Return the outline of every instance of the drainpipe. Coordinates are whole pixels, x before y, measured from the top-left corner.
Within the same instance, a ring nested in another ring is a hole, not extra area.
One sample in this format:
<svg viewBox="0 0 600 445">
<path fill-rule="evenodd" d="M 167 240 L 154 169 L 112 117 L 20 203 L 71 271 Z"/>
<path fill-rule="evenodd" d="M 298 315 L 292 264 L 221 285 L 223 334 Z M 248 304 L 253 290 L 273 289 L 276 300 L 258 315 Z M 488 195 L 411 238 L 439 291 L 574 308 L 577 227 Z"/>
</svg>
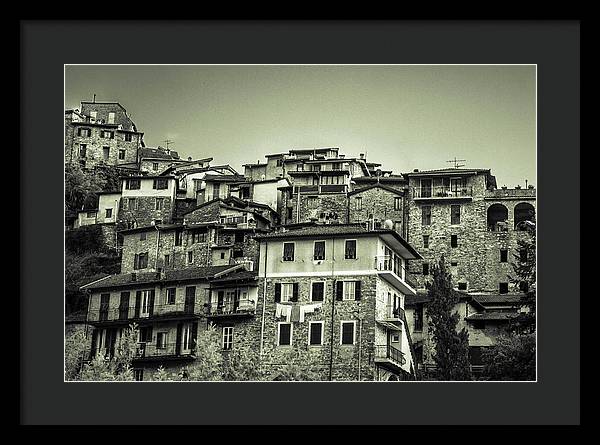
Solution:
<svg viewBox="0 0 600 445">
<path fill-rule="evenodd" d="M 331 270 L 333 286 L 332 310 L 331 319 L 330 349 L 330 356 L 329 377 L 329 381 L 332 381 L 333 355 L 334 331 L 334 319 L 335 307 L 337 284 L 335 278 L 334 268 L 335 264 L 335 258 L 334 254 L 335 250 L 335 236 L 332 240 L 332 266 Z"/>
<path fill-rule="evenodd" d="M 263 293 L 263 301 L 262 312 L 261 329 L 260 344 L 259 355 L 262 356 L 263 352 L 264 335 L 265 319 L 266 294 L 267 292 L 267 260 L 268 240 L 265 243 L 265 253 L 264 268 L 265 268 L 264 272 Z"/>
<path fill-rule="evenodd" d="M 359 363 L 358 370 L 358 381 L 361 381 L 361 377 L 362 353 L 362 320 L 362 316 L 360 316 L 360 307 L 359 309 L 359 317 L 358 315 L 359 321 L 359 355 L 358 359 Z"/>
<path fill-rule="evenodd" d="M 158 265 L 159 249 L 160 235 L 160 231 L 159 229 L 156 225 L 154 226 L 157 231 L 157 241 L 156 246 L 155 265 L 155 270 L 158 271 Z"/>
</svg>

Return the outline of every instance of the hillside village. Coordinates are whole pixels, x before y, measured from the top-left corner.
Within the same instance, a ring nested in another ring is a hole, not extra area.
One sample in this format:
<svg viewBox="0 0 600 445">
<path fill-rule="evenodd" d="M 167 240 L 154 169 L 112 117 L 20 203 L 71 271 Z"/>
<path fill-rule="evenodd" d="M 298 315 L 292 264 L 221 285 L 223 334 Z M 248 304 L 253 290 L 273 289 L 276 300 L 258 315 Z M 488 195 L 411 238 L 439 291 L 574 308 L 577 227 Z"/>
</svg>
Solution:
<svg viewBox="0 0 600 445">
<path fill-rule="evenodd" d="M 434 367 L 434 347 L 428 326 L 428 291 L 432 268 L 443 255 L 458 297 L 459 327 L 468 330 L 470 368 L 475 376 L 482 371 L 481 352 L 494 344 L 506 325 L 523 311 L 523 298 L 531 290 L 528 282 L 511 282 L 514 261 L 533 261 L 521 244 L 531 236 L 528 228 L 535 223 L 537 190 L 532 186 L 499 189 L 491 169 L 458 167 L 394 172 L 362 153 L 350 154 L 337 147 L 283 149 L 237 171 L 230 165 L 214 165 L 211 152 L 197 160 L 165 147 L 147 147 L 141 132 L 120 103 L 91 101 L 65 112 L 65 167 L 76 178 L 103 178 L 97 191 L 65 206 L 66 251 L 75 259 L 86 249 L 94 267 L 80 266 L 68 280 L 67 331 L 83 326 L 89 343 L 85 360 L 99 355 L 110 358 L 125 329 L 134 321 L 140 328 L 133 365 L 136 380 L 152 380 L 160 367 L 180 374 L 200 356 L 196 339 L 210 325 L 218 331 L 223 356 L 243 346 L 257 352 L 272 381 L 280 379 L 280 373 L 299 350 L 303 356 L 299 366 L 308 369 L 316 380 L 405 381 L 419 379 Z"/>
</svg>

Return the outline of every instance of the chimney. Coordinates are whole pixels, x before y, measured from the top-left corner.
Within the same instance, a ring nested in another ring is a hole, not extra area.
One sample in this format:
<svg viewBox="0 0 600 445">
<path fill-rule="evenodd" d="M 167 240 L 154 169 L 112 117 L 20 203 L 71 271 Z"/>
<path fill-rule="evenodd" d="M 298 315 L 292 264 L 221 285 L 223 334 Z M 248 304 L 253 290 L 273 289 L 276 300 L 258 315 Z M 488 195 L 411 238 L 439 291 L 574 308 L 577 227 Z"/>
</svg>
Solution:
<svg viewBox="0 0 600 445">
<path fill-rule="evenodd" d="M 420 171 L 418 170 L 420 169 L 414 169 L 413 172 L 415 172 L 415 173 Z"/>
<path fill-rule="evenodd" d="M 360 159 L 363 160 L 365 159 L 365 155 L 364 153 L 360 153 L 359 156 Z"/>
<path fill-rule="evenodd" d="M 188 158 L 188 161 L 192 161 L 192 157 L 190 155 Z"/>
</svg>

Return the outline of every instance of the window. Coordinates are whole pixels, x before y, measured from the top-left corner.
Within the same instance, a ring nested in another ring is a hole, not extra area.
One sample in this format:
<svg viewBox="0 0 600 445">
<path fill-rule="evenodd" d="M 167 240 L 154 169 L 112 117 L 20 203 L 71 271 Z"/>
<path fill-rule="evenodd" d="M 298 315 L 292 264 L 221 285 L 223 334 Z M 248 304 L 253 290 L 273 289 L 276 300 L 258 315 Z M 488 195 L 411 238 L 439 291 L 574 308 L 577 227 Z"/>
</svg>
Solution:
<svg viewBox="0 0 600 445">
<path fill-rule="evenodd" d="M 500 294 L 504 294 L 508 293 L 508 283 L 506 282 L 503 282 L 499 283 L 499 292 Z"/>
<path fill-rule="evenodd" d="M 450 265 L 453 267 L 457 267 L 458 263 L 455 261 L 451 261 Z"/>
<path fill-rule="evenodd" d="M 158 332 L 157 335 L 157 341 L 156 345 L 157 349 L 166 349 L 168 342 L 168 332 Z"/>
<path fill-rule="evenodd" d="M 108 161 L 110 156 L 110 147 L 104 146 L 103 149 L 103 159 L 106 161 Z"/>
<path fill-rule="evenodd" d="M 128 206 L 129 210 L 138 210 L 138 205 L 136 198 L 128 198 Z"/>
<path fill-rule="evenodd" d="M 414 316 L 414 331 L 419 331 L 420 333 L 423 329 L 423 325 L 424 307 L 422 303 L 415 305 Z"/>
<path fill-rule="evenodd" d="M 167 288 L 166 291 L 166 304 L 171 304 L 169 305 L 175 304 L 176 298 L 176 288 Z"/>
<path fill-rule="evenodd" d="M 501 249 L 500 252 L 500 262 L 502 263 L 506 263 L 508 260 L 508 250 L 506 249 Z"/>
<path fill-rule="evenodd" d="M 231 350 L 233 345 L 233 327 L 231 326 L 225 326 L 227 327 L 223 327 L 223 339 L 222 344 L 223 350 Z"/>
<path fill-rule="evenodd" d="M 297 283 L 281 283 L 280 286 L 281 293 L 280 300 L 282 302 L 287 302 L 294 301 L 294 287 L 296 287 Z"/>
<path fill-rule="evenodd" d="M 526 281 L 520 281 L 519 284 L 519 288 L 521 292 L 527 293 L 529 290 L 529 283 Z"/>
<path fill-rule="evenodd" d="M 146 240 L 147 238 L 147 233 L 145 232 L 141 232 L 140 235 L 139 239 L 142 240 Z"/>
<path fill-rule="evenodd" d="M 451 205 L 451 224 L 454 225 L 460 224 L 461 209 L 461 205 Z"/>
<path fill-rule="evenodd" d="M 108 123 L 110 124 L 114 124 L 115 118 L 115 113 L 113 112 L 109 112 L 108 115 Z"/>
<path fill-rule="evenodd" d="M 143 381 L 143 369 L 134 369 L 134 375 L 135 381 Z"/>
<path fill-rule="evenodd" d="M 180 228 L 175 231 L 175 246 L 180 246 L 182 245 L 183 235 L 183 229 Z"/>
<path fill-rule="evenodd" d="M 344 282 L 344 285 L 343 300 L 354 300 L 355 298 L 355 288 L 356 290 L 355 282 L 351 281 L 346 281 L 348 282 Z"/>
<path fill-rule="evenodd" d="M 193 231 L 192 234 L 192 244 L 198 243 L 201 242 L 206 242 L 207 240 L 207 233 L 203 231 Z"/>
<path fill-rule="evenodd" d="M 166 178 L 158 178 L 153 180 L 153 189 L 157 189 L 159 190 L 168 188 L 168 183 Z"/>
<path fill-rule="evenodd" d="M 423 263 L 422 266 L 422 271 L 424 276 L 429 275 L 429 264 L 427 263 Z"/>
<path fill-rule="evenodd" d="M 323 301 L 324 298 L 324 294 L 325 282 L 312 282 L 311 287 L 311 301 Z"/>
<path fill-rule="evenodd" d="M 148 252 L 144 252 L 144 253 L 135 254 L 134 259 L 134 269 L 143 269 L 147 268 L 148 264 Z"/>
<path fill-rule="evenodd" d="M 429 248 L 429 241 L 430 235 L 423 235 L 423 248 Z"/>
<path fill-rule="evenodd" d="M 114 139 L 114 131 L 102 130 L 101 133 L 101 138 Z"/>
<path fill-rule="evenodd" d="M 341 321 L 341 332 L 340 341 L 342 345 L 353 345 L 355 341 L 355 321 Z"/>
<path fill-rule="evenodd" d="M 213 200 L 219 198 L 220 194 L 220 184 L 216 183 L 213 186 Z"/>
<path fill-rule="evenodd" d="M 401 197 L 395 197 L 394 200 L 394 210 L 399 211 L 397 210 L 401 210 L 402 206 Z"/>
<path fill-rule="evenodd" d="M 293 209 L 290 207 L 288 207 L 286 211 L 287 211 L 287 215 L 286 216 L 288 220 L 292 220 L 293 216 Z"/>
<path fill-rule="evenodd" d="M 400 334 L 399 334 L 396 332 L 391 334 L 391 342 L 394 343 L 399 343 L 400 341 Z"/>
<path fill-rule="evenodd" d="M 485 321 L 483 320 L 473 320 L 473 328 L 476 329 L 485 329 Z"/>
<path fill-rule="evenodd" d="M 291 346 L 292 342 L 292 323 L 278 323 L 278 346 Z"/>
<path fill-rule="evenodd" d="M 171 255 L 168 254 L 164 255 L 164 264 L 165 266 L 169 266 L 170 264 L 170 256 Z"/>
<path fill-rule="evenodd" d="M 80 144 L 79 152 L 79 156 L 82 158 L 85 158 L 87 153 L 87 145 L 85 144 Z"/>
<path fill-rule="evenodd" d="M 132 134 L 130 133 L 125 133 L 124 138 L 125 141 L 127 142 L 131 142 L 132 140 Z"/>
<path fill-rule="evenodd" d="M 220 259 L 225 259 L 225 252 L 221 252 L 220 255 Z"/>
<path fill-rule="evenodd" d="M 187 254 L 187 262 L 188 264 L 192 264 L 193 262 L 193 251 L 188 251 Z"/>
<path fill-rule="evenodd" d="M 304 171 L 304 164 L 301 163 L 296 165 L 296 171 Z"/>
<path fill-rule="evenodd" d="M 312 171 L 318 172 L 321 171 L 321 165 L 319 164 L 313 164 L 312 167 Z"/>
<path fill-rule="evenodd" d="M 92 211 L 86 213 L 87 218 L 95 218 L 96 216 L 96 212 Z"/>
<path fill-rule="evenodd" d="M 294 261 L 294 252 L 295 244 L 293 243 L 284 243 L 283 246 L 283 261 Z"/>
<path fill-rule="evenodd" d="M 314 244 L 314 254 L 313 256 L 314 260 L 324 260 L 325 258 L 325 241 L 316 241 Z"/>
<path fill-rule="evenodd" d="M 124 160 L 125 159 L 126 151 L 123 149 L 119 149 L 118 159 L 120 160 Z"/>
<path fill-rule="evenodd" d="M 345 243 L 345 259 L 356 259 L 356 240 L 346 240 Z"/>
<path fill-rule="evenodd" d="M 451 247 L 454 248 L 458 247 L 458 235 L 451 235 Z"/>
<path fill-rule="evenodd" d="M 155 210 L 163 210 L 164 208 L 164 198 L 155 198 Z"/>
<path fill-rule="evenodd" d="M 131 190 L 139 190 L 141 185 L 140 180 L 141 179 L 130 179 L 126 180 L 126 189 Z"/>
<path fill-rule="evenodd" d="M 152 328 L 151 326 L 147 326 L 145 327 L 140 327 L 138 337 L 139 335 L 139 342 L 142 343 L 148 343 L 152 341 L 152 336 L 153 338 L 152 332 Z"/>
<path fill-rule="evenodd" d="M 323 321 L 310 321 L 309 324 L 309 345 L 322 345 L 323 341 Z"/>
<path fill-rule="evenodd" d="M 87 128 L 79 128 L 78 131 L 78 136 L 85 137 L 90 137 L 91 135 L 91 129 Z"/>
<path fill-rule="evenodd" d="M 458 285 L 458 289 L 461 290 L 467 290 L 467 283 L 465 282 L 459 282 Z"/>
<path fill-rule="evenodd" d="M 107 208 L 105 211 L 105 218 L 112 218 L 112 208 Z"/>
<path fill-rule="evenodd" d="M 154 162 L 152 165 L 152 169 L 155 171 L 157 171 L 159 168 L 159 164 L 158 162 Z"/>
<path fill-rule="evenodd" d="M 276 162 L 277 167 L 279 167 L 283 166 L 283 159 L 277 159 Z"/>
<path fill-rule="evenodd" d="M 354 201 L 355 203 L 355 207 L 354 205 L 355 210 L 359 211 L 362 210 L 362 197 L 356 197 Z"/>
<path fill-rule="evenodd" d="M 424 226 L 431 225 L 431 206 L 422 206 L 422 225 Z"/>
</svg>

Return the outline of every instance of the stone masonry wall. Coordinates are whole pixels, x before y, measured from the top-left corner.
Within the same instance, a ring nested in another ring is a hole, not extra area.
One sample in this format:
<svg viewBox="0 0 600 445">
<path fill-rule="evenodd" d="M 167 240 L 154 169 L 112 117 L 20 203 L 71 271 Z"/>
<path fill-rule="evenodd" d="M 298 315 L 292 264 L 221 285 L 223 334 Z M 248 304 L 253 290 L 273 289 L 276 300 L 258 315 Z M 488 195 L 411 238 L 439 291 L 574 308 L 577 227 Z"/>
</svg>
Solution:
<svg viewBox="0 0 600 445">
<path fill-rule="evenodd" d="M 156 197 L 135 196 L 137 209 L 132 210 L 128 202 L 126 210 L 123 201 L 130 198 L 121 198 L 120 207 L 118 215 L 119 221 L 126 226 L 130 224 L 136 224 L 131 228 L 149 226 L 153 220 L 161 219 L 162 224 L 168 224 L 173 222 L 174 208 L 174 203 L 171 198 L 161 196 L 163 202 L 163 206 L 162 210 L 156 210 Z"/>
<path fill-rule="evenodd" d="M 361 222 L 368 221 L 371 214 L 376 221 L 382 222 L 388 219 L 393 221 L 395 230 L 402 234 L 404 233 L 404 199 L 401 193 L 393 193 L 384 189 L 376 187 L 350 195 L 348 198 L 349 223 Z M 357 198 L 361 198 L 362 204 L 362 208 L 357 207 Z M 399 198 L 400 205 L 398 209 L 395 208 L 396 198 Z"/>
<path fill-rule="evenodd" d="M 72 154 L 72 158 L 66 160 L 74 163 L 84 159 L 86 163 L 86 168 L 91 168 L 100 164 L 105 164 L 117 166 L 126 163 L 133 163 L 137 162 L 138 150 L 141 145 L 141 133 L 129 133 L 118 131 L 114 126 L 82 125 L 73 125 L 72 138 L 66 142 L 70 142 L 71 146 L 68 151 Z M 77 136 L 77 128 L 88 128 L 92 134 L 88 137 L 82 136 Z M 114 131 L 114 139 L 100 137 L 102 130 Z M 80 158 L 80 144 L 86 144 L 86 154 L 85 158 Z M 109 157 L 105 160 L 103 149 L 105 147 L 109 147 Z M 125 150 L 125 159 L 119 159 L 119 150 Z M 124 135 L 131 134 L 132 140 L 127 142 Z"/>
</svg>

